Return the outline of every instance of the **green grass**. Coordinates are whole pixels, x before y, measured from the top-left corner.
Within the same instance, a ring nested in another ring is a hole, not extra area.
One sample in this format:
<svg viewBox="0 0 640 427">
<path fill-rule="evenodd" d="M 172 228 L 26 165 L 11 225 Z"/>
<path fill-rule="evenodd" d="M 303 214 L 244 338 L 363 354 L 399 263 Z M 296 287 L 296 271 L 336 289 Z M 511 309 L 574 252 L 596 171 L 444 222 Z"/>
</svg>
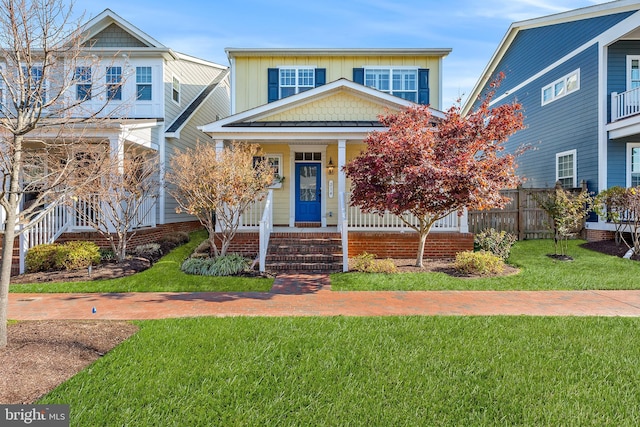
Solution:
<svg viewBox="0 0 640 427">
<path fill-rule="evenodd" d="M 141 329 L 136 335 L 37 402 L 44 404 L 71 404 L 71 425 L 298 426 L 322 425 L 421 426 L 567 425 L 632 426 L 640 424 L 640 369 L 640 319 L 622 318 L 450 317 L 394 317 L 360 318 L 333 317 L 329 318 L 200 318 L 139 322 Z"/>
<path fill-rule="evenodd" d="M 89 292 L 108 293 L 131 292 L 196 292 L 205 291 L 228 292 L 269 292 L 274 279 L 242 277 L 207 277 L 184 274 L 180 269 L 181 264 L 206 237 L 205 231 L 191 233 L 190 242 L 175 249 L 163 257 L 149 269 L 133 275 L 116 279 L 80 282 L 23 284 L 10 285 L 10 292 L 35 292 L 39 293 L 70 292 Z"/>
<path fill-rule="evenodd" d="M 640 262 L 627 260 L 603 254 L 579 247 L 584 241 L 570 241 L 568 254 L 573 257 L 574 261 L 557 261 L 545 255 L 553 252 L 553 240 L 529 240 L 515 243 L 508 262 L 521 270 L 518 275 L 490 278 L 457 278 L 441 273 L 368 274 L 364 273 L 340 273 L 331 275 L 332 290 L 493 290 L 537 290 L 640 289 Z"/>
</svg>

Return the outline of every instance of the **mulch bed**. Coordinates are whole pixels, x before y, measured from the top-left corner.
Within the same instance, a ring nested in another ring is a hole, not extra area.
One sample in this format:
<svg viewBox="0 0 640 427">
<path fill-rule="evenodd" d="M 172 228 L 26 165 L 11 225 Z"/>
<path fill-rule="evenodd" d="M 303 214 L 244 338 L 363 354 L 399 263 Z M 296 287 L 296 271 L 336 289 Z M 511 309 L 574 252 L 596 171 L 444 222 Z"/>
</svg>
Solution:
<svg viewBox="0 0 640 427">
<path fill-rule="evenodd" d="M 605 241 L 588 242 L 580 245 L 585 248 L 610 255 L 619 257 L 623 257 L 628 250 L 627 246 L 623 243 L 617 245 L 614 240 L 609 240 Z M 631 257 L 632 260 L 636 260 L 640 261 L 640 255 L 636 254 Z"/>
</svg>

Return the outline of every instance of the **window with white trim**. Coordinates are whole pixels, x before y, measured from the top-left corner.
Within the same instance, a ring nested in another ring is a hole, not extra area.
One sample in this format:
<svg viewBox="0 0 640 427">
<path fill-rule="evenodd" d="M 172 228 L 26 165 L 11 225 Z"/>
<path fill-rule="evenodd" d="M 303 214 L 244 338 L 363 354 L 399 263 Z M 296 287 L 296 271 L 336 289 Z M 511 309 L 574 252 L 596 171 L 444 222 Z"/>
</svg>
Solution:
<svg viewBox="0 0 640 427">
<path fill-rule="evenodd" d="M 570 150 L 556 154 L 556 182 L 560 182 L 563 188 L 573 188 L 577 187 L 577 150 Z"/>
<path fill-rule="evenodd" d="M 137 66 L 136 69 L 136 100 L 141 101 L 148 101 L 152 100 L 152 67 L 148 66 Z"/>
<path fill-rule="evenodd" d="M 24 82 L 27 101 L 29 105 L 37 104 L 41 105 L 46 103 L 46 97 L 47 85 L 46 81 L 43 81 L 43 66 L 32 65 L 30 66 L 22 66 L 22 71 L 24 78 Z"/>
<path fill-rule="evenodd" d="M 413 102 L 417 102 L 418 94 L 418 68 L 385 67 L 365 68 L 364 69 L 364 84 L 367 86 Z"/>
<path fill-rule="evenodd" d="M 580 89 L 580 70 L 578 69 L 574 71 L 546 86 L 542 88 L 542 105 L 545 105 Z"/>
<path fill-rule="evenodd" d="M 312 67 L 281 67 L 279 70 L 279 77 L 280 99 L 296 94 L 309 90 L 315 87 L 315 69 Z"/>
<path fill-rule="evenodd" d="M 180 93 L 181 87 L 179 79 L 177 77 L 173 76 L 172 81 L 172 99 L 175 103 L 180 104 Z"/>
<path fill-rule="evenodd" d="M 76 99 L 80 101 L 91 100 L 92 75 L 92 71 L 90 66 L 79 66 L 75 68 L 74 80 L 76 83 Z"/>
<path fill-rule="evenodd" d="M 122 66 L 107 66 L 106 69 L 106 76 L 107 96 L 109 100 L 122 100 Z"/>
<path fill-rule="evenodd" d="M 631 90 L 640 87 L 640 56 L 636 55 L 627 55 L 627 74 L 626 91 Z"/>
<path fill-rule="evenodd" d="M 627 187 L 634 187 L 640 185 L 640 143 L 631 143 L 627 145 Z"/>
</svg>

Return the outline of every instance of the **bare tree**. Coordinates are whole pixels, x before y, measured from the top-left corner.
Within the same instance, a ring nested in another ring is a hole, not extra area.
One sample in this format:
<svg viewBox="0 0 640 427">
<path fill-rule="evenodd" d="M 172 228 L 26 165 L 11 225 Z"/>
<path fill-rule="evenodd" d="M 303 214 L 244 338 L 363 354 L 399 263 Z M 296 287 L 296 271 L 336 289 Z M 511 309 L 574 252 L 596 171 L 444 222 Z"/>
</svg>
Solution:
<svg viewBox="0 0 640 427">
<path fill-rule="evenodd" d="M 0 0 L 0 172 L 4 175 L 0 181 L 0 205 L 4 210 L 2 247 L 0 269 L 0 349 L 6 345 L 8 293 L 11 272 L 12 256 L 15 237 L 26 231 L 35 216 L 55 206 L 74 189 L 95 183 L 102 168 L 99 162 L 86 162 L 86 153 L 97 149 L 87 145 L 85 136 L 88 128 L 97 127 L 99 122 L 107 119 L 103 113 L 110 98 L 109 91 L 117 90 L 123 82 L 118 81 L 105 88 L 102 95 L 91 87 L 87 72 L 96 60 L 86 53 L 82 25 L 72 19 L 72 8 L 63 0 Z M 83 108 L 83 104 L 93 97 L 91 108 Z M 85 167 L 82 175 L 74 173 L 79 167 Z M 105 162 L 109 156 L 102 156 Z"/>
<path fill-rule="evenodd" d="M 225 148 L 219 153 L 213 145 L 199 144 L 194 148 L 171 158 L 171 171 L 167 176 L 167 182 L 175 186 L 167 190 L 177 201 L 179 209 L 197 217 L 208 232 L 211 255 L 224 256 L 239 226 L 241 215 L 256 199 L 265 196 L 267 187 L 274 182 L 274 173 L 267 161 L 255 161 L 261 159 L 257 146 L 240 143 Z M 216 234 L 216 223 L 221 231 Z M 216 242 L 216 238 L 220 240 L 220 249 Z"/>
<path fill-rule="evenodd" d="M 96 180 L 93 186 L 82 186 L 75 192 L 74 196 L 66 199 L 69 208 L 83 224 L 92 227 L 109 242 L 117 261 L 121 261 L 125 259 L 128 244 L 135 235 L 136 229 L 145 223 L 155 207 L 159 188 L 159 159 L 156 152 L 146 151 L 135 146 L 125 151 L 123 161 L 118 165 L 107 163 L 106 170 L 99 174 L 102 179 Z"/>
</svg>

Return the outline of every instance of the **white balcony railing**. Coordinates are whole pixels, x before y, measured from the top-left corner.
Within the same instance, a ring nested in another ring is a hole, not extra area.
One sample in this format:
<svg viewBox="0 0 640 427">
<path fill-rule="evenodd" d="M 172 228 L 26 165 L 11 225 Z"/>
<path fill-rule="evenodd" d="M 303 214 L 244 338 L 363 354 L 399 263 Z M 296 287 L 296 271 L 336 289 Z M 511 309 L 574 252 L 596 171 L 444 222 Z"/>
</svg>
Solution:
<svg viewBox="0 0 640 427">
<path fill-rule="evenodd" d="M 611 123 L 634 115 L 640 114 L 640 87 L 622 93 L 612 92 L 611 97 Z"/>
<path fill-rule="evenodd" d="M 273 190 L 269 190 L 265 201 L 263 214 L 259 224 L 259 266 L 260 272 L 264 272 L 266 269 L 266 257 L 269 243 L 270 235 L 273 229 Z"/>
</svg>

